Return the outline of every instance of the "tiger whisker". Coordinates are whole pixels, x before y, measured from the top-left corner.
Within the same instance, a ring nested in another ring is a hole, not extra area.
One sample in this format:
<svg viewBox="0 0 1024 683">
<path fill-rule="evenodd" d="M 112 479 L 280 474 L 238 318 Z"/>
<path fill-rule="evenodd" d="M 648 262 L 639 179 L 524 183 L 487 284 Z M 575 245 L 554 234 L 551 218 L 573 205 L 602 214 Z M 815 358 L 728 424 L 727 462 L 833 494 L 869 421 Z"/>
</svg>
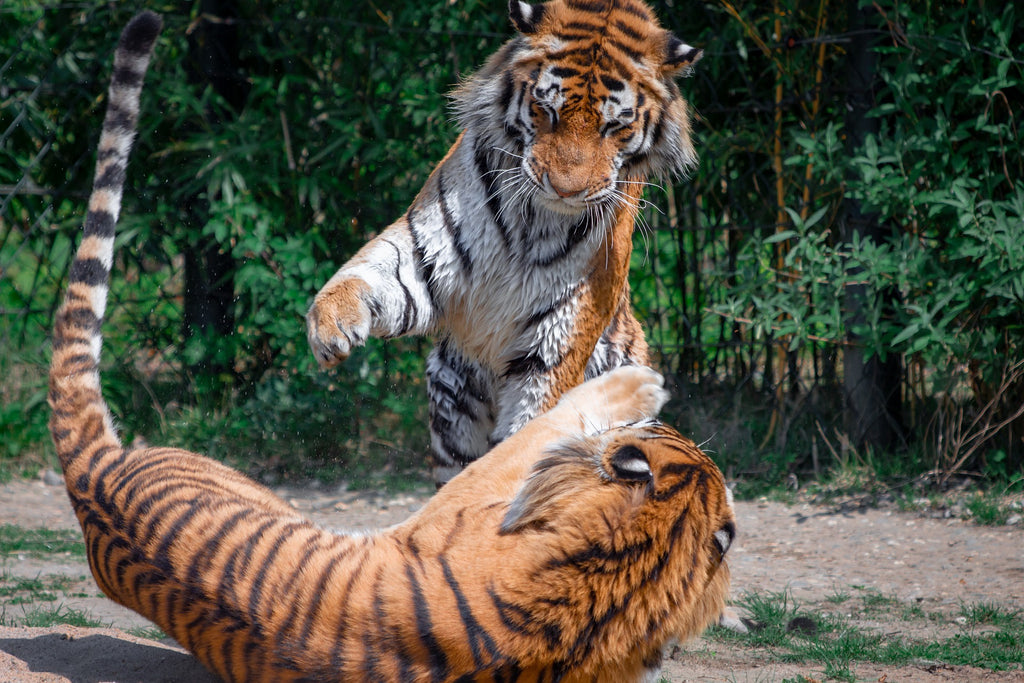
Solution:
<svg viewBox="0 0 1024 683">
<path fill-rule="evenodd" d="M 495 147 L 493 150 L 501 152 L 509 156 L 519 160 L 525 160 L 525 156 L 520 154 L 515 153 L 500 147 Z"/>
</svg>

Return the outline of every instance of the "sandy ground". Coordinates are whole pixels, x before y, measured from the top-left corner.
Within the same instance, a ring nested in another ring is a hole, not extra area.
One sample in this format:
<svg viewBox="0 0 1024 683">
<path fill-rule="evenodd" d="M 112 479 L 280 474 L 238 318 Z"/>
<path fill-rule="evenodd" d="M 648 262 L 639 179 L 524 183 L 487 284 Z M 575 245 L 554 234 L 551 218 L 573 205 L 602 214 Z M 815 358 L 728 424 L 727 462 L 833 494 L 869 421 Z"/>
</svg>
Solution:
<svg viewBox="0 0 1024 683">
<path fill-rule="evenodd" d="M 936 519 L 884 509 L 839 510 L 809 505 L 788 506 L 768 501 L 737 504 L 740 535 L 730 554 L 734 593 L 788 590 L 807 611 L 842 613 L 863 627 L 920 639 L 948 637 L 958 632 L 957 616 L 963 603 L 994 602 L 1006 607 L 1024 609 L 1024 526 L 982 527 L 956 519 Z M 151 625 L 147 621 L 99 596 L 84 561 L 70 556 L 0 557 L 0 570 L 11 576 L 39 577 L 53 574 L 74 577 L 62 600 L 67 607 L 84 611 L 111 628 L 56 627 L 43 629 L 0 627 L 0 681 L 144 682 L 175 681 L 202 683 L 213 680 L 194 659 L 174 644 L 133 637 L 123 630 Z M 688 644 L 667 661 L 662 675 L 670 682 L 696 681 L 767 682 L 802 676 L 821 679 L 820 666 L 781 663 L 755 650 L 702 639 Z M 420 495 L 389 497 L 364 493 L 283 489 L 278 493 L 320 524 L 337 529 L 376 528 L 400 521 L 424 502 Z M 0 522 L 24 527 L 77 528 L 62 487 L 41 481 L 0 485 Z M 901 667 L 859 665 L 854 672 L 858 680 L 914 683 L 991 681 L 1024 683 L 1024 672 L 997 673 L 924 661 Z M 838 604 L 829 597 L 867 592 L 883 595 L 941 616 L 922 622 L 901 624 L 895 614 L 856 615 L 856 600 Z M 17 616 L 9 606 L 6 624 Z"/>
</svg>

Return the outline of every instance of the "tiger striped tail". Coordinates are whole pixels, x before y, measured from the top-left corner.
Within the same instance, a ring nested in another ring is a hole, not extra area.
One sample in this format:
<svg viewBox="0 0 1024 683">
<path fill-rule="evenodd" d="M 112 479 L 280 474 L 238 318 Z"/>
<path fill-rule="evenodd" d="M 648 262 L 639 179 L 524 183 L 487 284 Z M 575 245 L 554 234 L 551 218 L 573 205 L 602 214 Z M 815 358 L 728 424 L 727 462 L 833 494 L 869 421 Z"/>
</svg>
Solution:
<svg viewBox="0 0 1024 683">
<path fill-rule="evenodd" d="M 146 11 L 134 17 L 122 32 L 115 54 L 107 107 L 98 148 L 95 175 L 82 239 L 70 268 L 68 286 L 64 301 L 55 318 L 48 401 L 53 411 L 50 421 L 50 430 L 70 490 L 73 482 L 82 488 L 84 472 L 106 454 L 121 452 L 121 444 L 100 388 L 99 360 L 102 341 L 101 328 L 107 301 L 116 225 L 120 210 L 127 163 L 135 135 L 141 89 L 154 44 L 162 26 L 160 15 Z"/>
</svg>

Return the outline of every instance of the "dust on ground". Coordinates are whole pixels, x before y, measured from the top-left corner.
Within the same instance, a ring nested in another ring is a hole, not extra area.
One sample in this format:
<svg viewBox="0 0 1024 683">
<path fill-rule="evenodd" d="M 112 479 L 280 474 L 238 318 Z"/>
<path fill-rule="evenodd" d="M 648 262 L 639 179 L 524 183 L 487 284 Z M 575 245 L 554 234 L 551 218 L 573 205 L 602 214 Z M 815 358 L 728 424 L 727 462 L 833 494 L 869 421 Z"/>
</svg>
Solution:
<svg viewBox="0 0 1024 683">
<path fill-rule="evenodd" d="M 839 613 L 860 627 L 920 640 L 947 638 L 961 631 L 958 615 L 963 604 L 988 603 L 1011 609 L 1024 609 L 1024 524 L 985 528 L 957 518 L 937 519 L 893 509 L 832 507 L 759 501 L 736 503 L 739 535 L 730 555 L 734 594 L 788 591 L 806 612 Z M 62 598 L 66 608 L 81 610 L 110 627 L 98 629 L 63 626 L 47 628 L 0 627 L 0 681 L 59 682 L 102 681 L 151 683 L 182 680 L 201 683 L 214 680 L 194 659 L 172 642 L 147 640 L 124 631 L 152 626 L 144 619 L 100 596 L 83 559 L 69 555 L 38 558 L 18 555 L 0 558 L 0 571 L 10 577 L 41 577 L 55 574 L 71 578 Z M 824 678 L 819 665 L 786 663 L 752 648 L 699 638 L 676 651 L 663 668 L 664 679 L 673 682 L 693 681 L 768 682 L 804 676 L 810 679 Z M 317 523 L 333 529 L 373 529 L 397 523 L 424 504 L 427 494 L 387 495 L 319 489 L 284 488 L 277 493 Z M 18 482 L 0 485 L 0 522 L 28 528 L 77 529 L 60 477 Z M 1024 672 L 996 672 L 922 661 L 900 666 L 857 664 L 852 671 L 858 680 L 913 683 L 964 682 L 1024 682 Z M 866 592 L 920 608 L 933 618 L 904 624 L 895 610 L 853 614 L 861 602 L 836 600 L 839 595 Z M 6 622 L 14 621 L 18 615 L 8 613 Z"/>
</svg>

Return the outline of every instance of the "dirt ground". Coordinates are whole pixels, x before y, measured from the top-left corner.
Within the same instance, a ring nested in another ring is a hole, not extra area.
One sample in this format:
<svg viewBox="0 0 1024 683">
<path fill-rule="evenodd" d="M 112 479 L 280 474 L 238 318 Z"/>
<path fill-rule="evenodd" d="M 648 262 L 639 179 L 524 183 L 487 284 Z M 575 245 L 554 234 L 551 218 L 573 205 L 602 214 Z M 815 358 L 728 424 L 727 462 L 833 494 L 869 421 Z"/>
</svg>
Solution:
<svg viewBox="0 0 1024 683">
<path fill-rule="evenodd" d="M 791 506 L 764 501 L 737 503 L 739 537 L 730 554 L 734 593 L 789 591 L 806 611 L 842 613 L 861 627 L 918 639 L 946 638 L 960 631 L 957 617 L 961 604 L 987 602 L 1024 610 L 1024 524 L 987 528 L 957 519 L 939 519 L 887 509 L 845 510 L 804 504 Z M 111 628 L 52 627 L 42 628 L 0 627 L 0 681 L 154 683 L 164 681 L 203 683 L 213 680 L 194 659 L 174 644 L 133 637 L 123 630 L 148 626 L 149 622 L 99 596 L 84 561 L 68 555 L 39 558 L 24 556 L 0 557 L 0 571 L 13 576 L 35 577 L 58 574 L 75 578 L 63 599 L 66 607 L 83 610 Z M 821 666 L 783 663 L 753 649 L 702 639 L 685 645 L 667 662 L 662 675 L 669 681 L 771 682 L 803 675 L 812 679 L 822 678 Z M 403 495 L 395 497 L 319 489 L 281 489 L 279 493 L 316 522 L 335 529 L 372 529 L 396 523 L 423 504 L 425 496 Z M 59 480 L 51 476 L 48 481 L 16 482 L 0 486 L 0 523 L 53 529 L 78 528 Z M 1024 681 L 1024 672 L 996 673 L 923 661 L 904 666 L 858 665 L 853 671 L 858 680 L 915 683 Z M 860 602 L 836 603 L 837 594 L 867 591 L 920 607 L 937 618 L 904 624 L 895 613 L 850 614 Z"/>
</svg>

